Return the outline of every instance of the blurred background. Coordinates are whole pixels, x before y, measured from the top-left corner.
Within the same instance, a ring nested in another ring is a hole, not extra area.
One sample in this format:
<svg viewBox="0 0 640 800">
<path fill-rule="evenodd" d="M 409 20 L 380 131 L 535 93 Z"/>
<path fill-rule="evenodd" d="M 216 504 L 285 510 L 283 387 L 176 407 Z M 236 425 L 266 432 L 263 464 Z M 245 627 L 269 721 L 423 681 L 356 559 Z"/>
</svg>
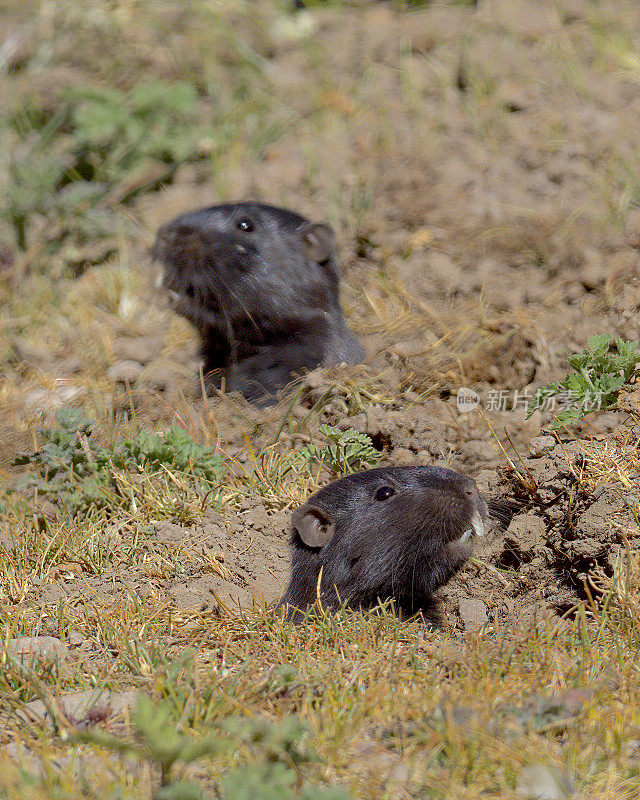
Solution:
<svg viewBox="0 0 640 800">
<path fill-rule="evenodd" d="M 55 406 L 71 402 L 103 415 L 118 407 L 193 394 L 197 360 L 195 336 L 154 291 L 148 250 L 158 225 L 180 212 L 206 204 L 249 197 L 288 206 L 316 220 L 328 220 L 338 232 L 346 314 L 367 348 L 370 375 L 387 374 L 393 392 L 409 391 L 444 401 L 463 384 L 479 391 L 521 391 L 560 375 L 567 354 L 582 349 L 589 334 L 607 332 L 638 339 L 638 256 L 640 244 L 640 162 L 637 133 L 640 104 L 639 6 L 632 0 L 529 2 L 312 2 L 299 8 L 277 2 L 4 2 L 1 13 L 0 223 L 1 383 L 3 446 L 13 450 Z M 117 388 L 126 385 L 132 393 L 120 403 Z"/>
</svg>

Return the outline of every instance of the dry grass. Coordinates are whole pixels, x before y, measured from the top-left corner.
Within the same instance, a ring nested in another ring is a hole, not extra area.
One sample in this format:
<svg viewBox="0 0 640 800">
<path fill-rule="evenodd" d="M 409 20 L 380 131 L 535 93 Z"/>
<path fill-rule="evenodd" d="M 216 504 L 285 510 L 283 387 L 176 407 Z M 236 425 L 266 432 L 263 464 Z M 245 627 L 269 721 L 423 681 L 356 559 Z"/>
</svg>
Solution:
<svg viewBox="0 0 640 800">
<path fill-rule="evenodd" d="M 8 634 L 63 625 L 66 636 L 76 631 L 112 658 L 108 671 L 84 673 L 75 667 L 73 677 L 6 671 L 3 679 L 16 713 L 25 701 L 84 684 L 88 678 L 98 689 L 137 686 L 159 698 L 170 698 L 185 733 L 207 733 L 229 717 L 263 715 L 274 721 L 296 715 L 305 720 L 320 761 L 299 767 L 301 780 L 339 782 L 361 798 L 418 796 L 425 791 L 440 797 L 512 797 L 525 767 L 537 764 L 552 765 L 578 787 L 580 798 L 633 797 L 636 791 L 634 741 L 637 723 L 634 698 L 639 686 L 633 656 L 637 646 L 638 618 L 625 593 L 630 572 L 623 564 L 603 617 L 579 618 L 571 626 L 545 622 L 516 632 L 490 631 L 480 640 L 471 636 L 465 644 L 426 631 L 421 623 L 404 624 L 387 611 L 365 617 L 355 614 L 321 617 L 290 629 L 259 608 L 240 617 L 177 614 L 148 601 L 116 606 L 46 609 L 14 616 Z M 33 744 L 52 738 L 12 717 L 4 734 Z M 64 786 L 71 753 L 99 764 L 101 756 L 78 746 L 67 749 L 61 772 L 49 777 L 50 786 Z M 207 784 L 231 766 L 225 757 L 201 765 L 200 776 Z M 571 707 L 568 691 L 579 688 L 594 691 L 585 706 Z M 124 762 L 109 776 L 112 786 L 137 773 Z M 536 711 L 537 695 L 553 696 L 554 713 Z M 171 666 L 187 650 L 196 656 L 171 676 Z M 89 779 L 90 792 L 99 792 L 105 775 Z M 73 727 L 62 715 L 56 720 L 62 735 Z M 240 758 L 250 766 L 256 756 L 246 751 Z M 616 616 L 621 605 L 627 616 Z"/>
</svg>

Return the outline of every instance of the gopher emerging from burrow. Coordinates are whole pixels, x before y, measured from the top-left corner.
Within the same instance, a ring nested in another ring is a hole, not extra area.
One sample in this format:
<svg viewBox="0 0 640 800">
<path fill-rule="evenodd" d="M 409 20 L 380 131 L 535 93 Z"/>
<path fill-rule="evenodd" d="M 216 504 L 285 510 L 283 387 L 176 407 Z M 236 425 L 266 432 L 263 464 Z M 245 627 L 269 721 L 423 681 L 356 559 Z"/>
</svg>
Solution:
<svg viewBox="0 0 640 800">
<path fill-rule="evenodd" d="M 210 384 L 219 387 L 224 376 L 228 391 L 239 391 L 247 400 L 265 405 L 275 402 L 277 392 L 301 372 L 323 365 L 360 362 L 364 356 L 363 348 L 346 325 L 339 302 L 339 274 L 336 262 L 333 230 L 327 224 L 311 222 L 291 211 L 254 202 L 218 205 L 181 215 L 160 229 L 151 254 L 165 266 L 161 284 L 168 291 L 174 309 L 194 325 L 201 334 L 205 373 Z"/>
<path fill-rule="evenodd" d="M 381 467 L 344 477 L 319 490 L 292 515 L 292 560 L 290 583 L 279 605 L 289 619 L 299 620 L 305 610 L 317 602 L 327 609 L 337 609 L 342 603 L 354 608 L 370 608 L 380 601 L 393 600 L 404 617 L 420 612 L 432 622 L 439 623 L 438 607 L 434 593 L 460 569 L 471 555 L 477 537 L 484 535 L 488 512 L 487 504 L 473 479 L 445 468 L 422 466 L 418 467 Z"/>
</svg>

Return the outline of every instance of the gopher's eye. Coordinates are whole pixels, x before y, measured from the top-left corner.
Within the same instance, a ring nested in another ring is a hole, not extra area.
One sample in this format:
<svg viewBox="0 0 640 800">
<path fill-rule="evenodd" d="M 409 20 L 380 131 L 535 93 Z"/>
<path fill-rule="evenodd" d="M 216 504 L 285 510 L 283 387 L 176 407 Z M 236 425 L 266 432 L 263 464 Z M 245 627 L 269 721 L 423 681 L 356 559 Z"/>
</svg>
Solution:
<svg viewBox="0 0 640 800">
<path fill-rule="evenodd" d="M 395 489 L 389 486 L 383 486 L 377 490 L 375 495 L 375 499 L 379 501 L 384 501 L 392 497 L 395 493 Z"/>
<path fill-rule="evenodd" d="M 246 232 L 250 232 L 254 230 L 254 225 L 252 221 L 246 218 L 241 218 L 237 223 L 237 228 Z"/>
</svg>

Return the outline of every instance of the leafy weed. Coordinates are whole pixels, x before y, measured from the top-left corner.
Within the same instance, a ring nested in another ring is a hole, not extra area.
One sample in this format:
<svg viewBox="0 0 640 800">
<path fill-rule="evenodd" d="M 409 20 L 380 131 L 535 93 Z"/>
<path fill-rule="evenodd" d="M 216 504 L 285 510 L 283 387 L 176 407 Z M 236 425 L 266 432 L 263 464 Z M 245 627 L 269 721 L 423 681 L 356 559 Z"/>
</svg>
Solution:
<svg viewBox="0 0 640 800">
<path fill-rule="evenodd" d="M 184 430 L 173 426 L 163 433 L 153 434 L 143 431 L 128 439 L 117 439 L 111 448 L 101 447 L 92 438 L 93 422 L 80 411 L 71 409 L 60 409 L 56 414 L 57 428 L 42 430 L 45 445 L 35 452 L 19 456 L 13 463 L 20 465 L 33 464 L 36 468 L 35 473 L 24 476 L 18 488 L 49 497 L 67 507 L 71 513 L 86 512 L 92 507 L 122 506 L 135 513 L 135 487 L 140 485 L 139 477 L 166 479 L 180 478 L 183 484 L 203 497 L 206 493 L 211 501 L 212 490 L 218 488 L 223 468 L 223 460 L 212 448 L 197 444 Z"/>
<path fill-rule="evenodd" d="M 311 443 L 303 451 L 305 456 L 313 462 L 321 462 L 334 476 L 346 475 L 372 467 L 380 461 L 381 453 L 374 447 L 370 437 L 351 428 L 343 431 L 333 426 L 322 424 L 319 429 L 321 434 L 329 440 L 328 444 L 321 446 Z"/>
<path fill-rule="evenodd" d="M 619 338 L 615 340 L 615 350 L 611 351 L 612 337 L 606 333 L 589 337 L 586 349 L 568 359 L 568 365 L 572 370 L 564 380 L 549 384 L 538 391 L 528 408 L 528 416 L 532 415 L 535 410 L 553 408 L 557 402 L 562 409 L 550 426 L 555 429 L 578 421 L 591 411 L 598 410 L 607 410 L 616 407 L 619 392 L 624 386 L 629 384 L 640 362 L 640 354 L 637 341 L 626 341 Z"/>
</svg>

